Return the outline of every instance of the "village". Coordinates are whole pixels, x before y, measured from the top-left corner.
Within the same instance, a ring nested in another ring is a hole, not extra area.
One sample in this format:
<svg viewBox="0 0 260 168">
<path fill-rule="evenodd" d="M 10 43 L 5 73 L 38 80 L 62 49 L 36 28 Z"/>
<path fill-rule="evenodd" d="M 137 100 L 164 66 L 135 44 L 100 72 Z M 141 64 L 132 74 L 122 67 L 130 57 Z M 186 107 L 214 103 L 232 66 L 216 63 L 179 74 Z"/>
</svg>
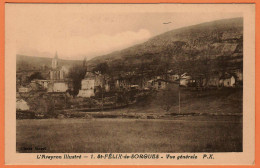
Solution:
<svg viewBox="0 0 260 168">
<path fill-rule="evenodd" d="M 174 70 L 167 70 L 167 73 L 163 73 L 155 76 L 145 73 L 140 74 L 133 72 L 121 73 L 120 76 L 112 77 L 99 71 L 88 70 L 86 58 L 82 61 L 82 66 L 78 65 L 83 71 L 84 75 L 82 79 L 78 80 L 76 84 L 80 86 L 75 95 L 75 81 L 68 76 L 68 72 L 65 71 L 63 67 L 59 65 L 59 59 L 57 53 L 56 53 L 51 62 L 51 69 L 45 73 L 45 78 L 43 79 L 42 75 L 38 75 L 42 72 L 34 72 L 17 74 L 17 85 L 16 102 L 17 116 L 27 117 L 30 116 L 38 116 L 42 117 L 52 113 L 49 117 L 57 116 L 60 111 L 71 109 L 90 112 L 93 111 L 102 111 L 127 107 L 132 104 L 138 103 L 137 101 L 142 99 L 142 97 L 152 96 L 152 93 L 156 93 L 173 86 L 185 90 L 194 90 L 196 91 L 212 89 L 216 90 L 223 88 L 241 88 L 243 79 L 241 68 L 222 73 L 220 72 L 208 77 L 202 74 L 190 76 L 187 72 L 178 75 L 172 71 Z M 176 95 L 179 93 L 171 93 Z"/>
<path fill-rule="evenodd" d="M 243 152 L 244 117 L 248 116 L 248 111 L 243 102 L 252 92 L 246 92 L 249 83 L 245 74 L 250 62 L 242 60 L 250 55 L 245 55 L 244 40 L 244 16 L 228 16 L 224 18 L 217 13 L 218 19 L 210 18 L 204 21 L 205 14 L 198 15 L 196 23 L 186 21 L 196 13 L 182 12 L 178 15 L 174 14 L 174 10 L 168 13 L 156 13 L 144 12 L 142 16 L 138 11 L 113 13 L 114 8 L 106 15 L 93 13 L 82 6 L 77 9 L 75 4 L 75 11 L 71 13 L 72 19 L 63 15 L 68 12 L 55 7 L 55 13 L 66 12 L 56 18 L 46 16 L 47 12 L 42 13 L 43 21 L 48 20 L 45 26 L 40 23 L 36 23 L 32 26 L 28 25 L 20 30 L 24 26 L 23 21 L 27 22 L 25 17 L 19 19 L 13 18 L 13 25 L 18 22 L 16 35 L 21 34 L 18 47 L 14 50 L 16 54 L 6 58 L 11 62 L 15 61 L 17 68 L 7 67 L 6 79 L 17 82 L 5 85 L 8 96 L 16 98 L 15 108 L 8 104 L 6 113 L 10 120 L 15 120 L 15 142 L 16 153 L 146 153 L 184 153 Z M 37 21 L 33 14 L 29 14 L 30 21 Z M 171 24 L 166 24 L 169 17 L 176 21 Z M 16 77 L 10 74 L 16 70 Z M 181 23 L 178 28 L 176 18 Z M 39 34 L 31 34 L 40 29 Z M 11 104 L 13 99 L 6 99 Z M 79 10 L 78 18 L 74 17 Z M 32 13 L 39 14 L 36 9 Z M 62 25 L 57 28 L 53 25 Z"/>
</svg>

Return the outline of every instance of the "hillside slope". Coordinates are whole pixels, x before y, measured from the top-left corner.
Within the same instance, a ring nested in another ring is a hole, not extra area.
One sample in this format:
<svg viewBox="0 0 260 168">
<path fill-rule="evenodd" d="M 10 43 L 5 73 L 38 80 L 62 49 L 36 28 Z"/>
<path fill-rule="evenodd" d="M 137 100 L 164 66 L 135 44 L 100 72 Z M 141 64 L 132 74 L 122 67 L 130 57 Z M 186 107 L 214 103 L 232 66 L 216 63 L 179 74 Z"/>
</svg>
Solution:
<svg viewBox="0 0 260 168">
<path fill-rule="evenodd" d="M 230 68 L 237 68 L 242 69 L 243 53 L 243 18 L 234 18 L 228 19 L 204 23 L 197 25 L 182 28 L 170 31 L 152 38 L 146 42 L 123 50 L 114 52 L 110 54 L 94 58 L 88 62 L 90 65 L 95 66 L 96 64 L 105 62 L 112 66 L 126 67 L 129 69 L 121 69 L 127 71 L 136 65 L 135 69 L 142 64 L 146 63 L 151 66 L 147 69 L 156 68 L 164 62 L 172 63 L 171 67 L 181 66 L 183 68 L 178 68 L 178 71 L 194 71 L 193 67 L 190 67 L 191 63 L 201 67 L 201 64 L 206 64 L 212 68 L 218 70 L 219 68 L 223 69 L 223 66 Z M 212 60 L 210 64 L 208 60 Z"/>
</svg>

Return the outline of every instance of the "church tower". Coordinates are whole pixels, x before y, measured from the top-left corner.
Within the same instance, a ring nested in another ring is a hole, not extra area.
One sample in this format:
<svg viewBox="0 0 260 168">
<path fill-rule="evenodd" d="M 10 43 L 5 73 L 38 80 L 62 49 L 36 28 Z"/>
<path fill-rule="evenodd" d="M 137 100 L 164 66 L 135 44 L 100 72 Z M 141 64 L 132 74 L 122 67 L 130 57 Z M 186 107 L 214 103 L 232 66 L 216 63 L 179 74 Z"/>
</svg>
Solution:
<svg viewBox="0 0 260 168">
<path fill-rule="evenodd" d="M 56 69 L 58 66 L 58 59 L 57 50 L 55 56 L 52 60 L 52 69 Z"/>
<path fill-rule="evenodd" d="M 63 80 L 64 78 L 64 74 L 62 69 L 60 69 L 62 68 L 58 66 L 58 58 L 57 51 L 53 59 L 52 60 L 52 70 L 50 72 L 50 79 L 53 80 Z"/>
</svg>

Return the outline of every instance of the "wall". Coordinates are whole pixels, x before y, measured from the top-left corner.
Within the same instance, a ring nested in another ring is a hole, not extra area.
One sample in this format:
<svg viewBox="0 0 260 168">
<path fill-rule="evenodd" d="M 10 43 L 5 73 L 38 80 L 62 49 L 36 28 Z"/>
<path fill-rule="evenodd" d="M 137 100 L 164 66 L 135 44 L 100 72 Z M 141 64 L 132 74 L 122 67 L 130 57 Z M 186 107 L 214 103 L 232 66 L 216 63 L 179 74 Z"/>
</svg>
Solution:
<svg viewBox="0 0 260 168">
<path fill-rule="evenodd" d="M 20 87 L 18 90 L 18 92 L 25 93 L 25 92 L 29 92 L 31 90 L 28 88 L 24 87 Z"/>
<path fill-rule="evenodd" d="M 88 90 L 79 90 L 79 92 L 77 96 L 80 97 L 88 97 L 95 96 L 94 91 L 94 89 L 90 89 Z"/>
<path fill-rule="evenodd" d="M 183 86 L 187 86 L 188 82 L 188 79 L 184 78 L 180 79 L 180 85 Z"/>
<path fill-rule="evenodd" d="M 95 82 L 93 79 L 83 79 L 81 83 L 81 90 L 85 90 L 92 89 L 94 90 L 94 86 Z"/>
<path fill-rule="evenodd" d="M 55 82 L 53 85 L 53 92 L 66 92 L 68 89 L 68 84 L 64 82 Z"/>
</svg>

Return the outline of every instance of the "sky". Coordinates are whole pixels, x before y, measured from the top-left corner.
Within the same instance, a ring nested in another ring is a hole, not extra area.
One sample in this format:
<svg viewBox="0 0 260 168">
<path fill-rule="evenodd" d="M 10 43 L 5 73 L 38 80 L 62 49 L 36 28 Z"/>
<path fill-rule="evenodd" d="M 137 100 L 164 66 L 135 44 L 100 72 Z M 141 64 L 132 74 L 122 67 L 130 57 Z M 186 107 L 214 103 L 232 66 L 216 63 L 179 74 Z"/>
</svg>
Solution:
<svg viewBox="0 0 260 168">
<path fill-rule="evenodd" d="M 182 27 L 193 25 L 205 22 L 227 18 L 242 17 L 242 14 L 238 12 L 213 12 L 208 9 L 191 12 L 186 12 L 175 7 L 171 9 L 159 6 L 154 6 L 151 8 L 146 6 L 122 5 L 112 5 L 68 4 L 47 4 L 43 5 L 31 4 L 15 4 L 6 6 L 6 23 L 10 25 L 10 30 L 14 36 L 16 43 L 16 53 L 29 56 L 50 57 L 54 57 L 57 50 L 59 58 L 66 59 L 81 60 L 86 56 L 88 60 L 97 56 L 108 54 L 114 51 L 123 49 L 146 41 L 150 38 L 165 32 Z M 163 24 L 169 22 L 169 24 Z"/>
</svg>

